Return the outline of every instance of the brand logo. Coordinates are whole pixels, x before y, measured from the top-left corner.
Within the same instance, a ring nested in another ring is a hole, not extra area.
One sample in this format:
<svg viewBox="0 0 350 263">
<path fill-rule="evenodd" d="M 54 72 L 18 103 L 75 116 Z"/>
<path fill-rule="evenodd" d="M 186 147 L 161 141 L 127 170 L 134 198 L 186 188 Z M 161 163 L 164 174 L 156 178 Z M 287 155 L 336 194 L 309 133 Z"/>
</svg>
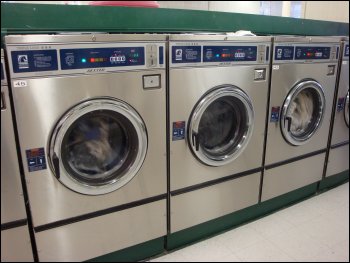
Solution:
<svg viewBox="0 0 350 263">
<path fill-rule="evenodd" d="M 277 49 L 277 58 L 281 58 L 282 56 L 282 49 L 278 48 L 280 49 Z"/>
<path fill-rule="evenodd" d="M 26 55 L 18 55 L 17 57 L 19 68 L 20 69 L 25 69 L 29 68 L 28 56 Z"/>
<path fill-rule="evenodd" d="M 89 73 L 98 72 L 102 72 L 106 70 L 103 68 L 97 68 L 95 69 L 89 69 L 85 72 Z"/>
<path fill-rule="evenodd" d="M 176 55 L 175 59 L 178 60 L 182 60 L 182 49 L 176 49 L 175 52 L 175 57 Z"/>
<path fill-rule="evenodd" d="M 67 55 L 65 58 L 65 62 L 68 66 L 72 66 L 74 63 L 74 55 Z"/>
</svg>

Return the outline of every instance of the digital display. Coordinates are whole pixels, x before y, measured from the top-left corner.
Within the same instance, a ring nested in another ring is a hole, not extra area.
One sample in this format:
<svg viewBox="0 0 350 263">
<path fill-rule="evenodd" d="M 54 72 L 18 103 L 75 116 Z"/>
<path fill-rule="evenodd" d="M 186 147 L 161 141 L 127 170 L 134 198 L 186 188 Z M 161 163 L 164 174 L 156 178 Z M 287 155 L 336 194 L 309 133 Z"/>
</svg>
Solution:
<svg viewBox="0 0 350 263">
<path fill-rule="evenodd" d="M 204 46 L 203 49 L 203 62 L 224 62 L 245 61 L 256 61 L 257 57 L 257 47 L 255 46 Z"/>
<path fill-rule="evenodd" d="M 145 64 L 145 56 L 144 47 L 123 47 L 119 48 L 102 48 L 80 49 L 60 49 L 61 66 L 62 70 L 79 69 L 89 68 L 108 67 L 130 66 L 143 65 Z"/>
<path fill-rule="evenodd" d="M 299 46 L 296 47 L 295 58 L 296 60 L 315 59 L 329 59 L 330 57 L 330 47 L 308 47 L 302 46 L 304 47 L 297 47 Z"/>
</svg>

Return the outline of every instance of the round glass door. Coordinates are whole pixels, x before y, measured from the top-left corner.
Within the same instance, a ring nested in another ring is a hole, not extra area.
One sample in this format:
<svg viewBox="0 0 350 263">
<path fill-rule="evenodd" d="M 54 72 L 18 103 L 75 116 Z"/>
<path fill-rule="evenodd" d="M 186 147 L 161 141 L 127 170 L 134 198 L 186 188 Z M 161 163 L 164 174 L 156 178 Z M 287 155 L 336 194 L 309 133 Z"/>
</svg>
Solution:
<svg viewBox="0 0 350 263">
<path fill-rule="evenodd" d="M 345 107 L 344 110 L 344 115 L 346 124 L 349 128 L 349 90 L 346 97 Z"/>
<path fill-rule="evenodd" d="M 67 187 L 77 192 L 85 194 L 94 195 L 109 193 L 121 187 L 127 183 L 136 175 L 142 164 L 145 158 L 147 149 L 147 134 L 145 126 L 142 119 L 134 109 L 124 102 L 116 100 L 103 98 L 86 101 L 76 106 L 64 115 L 59 122 L 53 132 L 50 145 L 49 154 L 50 163 L 55 176 Z"/>
<path fill-rule="evenodd" d="M 252 103 L 248 95 L 238 88 L 233 86 L 221 86 L 212 90 L 201 98 L 194 109 L 189 120 L 188 139 L 190 148 L 194 154 L 202 163 L 212 166 L 219 166 L 224 165 L 234 160 L 245 148 L 251 136 L 253 129 L 253 122 L 254 116 Z"/>
<path fill-rule="evenodd" d="M 325 109 L 325 98 L 323 89 L 318 82 L 311 80 L 306 80 L 293 87 L 289 93 L 283 105 L 281 117 L 281 130 L 284 137 L 288 143 L 296 146 L 305 144 L 313 136 L 320 126 L 322 121 Z"/>
</svg>

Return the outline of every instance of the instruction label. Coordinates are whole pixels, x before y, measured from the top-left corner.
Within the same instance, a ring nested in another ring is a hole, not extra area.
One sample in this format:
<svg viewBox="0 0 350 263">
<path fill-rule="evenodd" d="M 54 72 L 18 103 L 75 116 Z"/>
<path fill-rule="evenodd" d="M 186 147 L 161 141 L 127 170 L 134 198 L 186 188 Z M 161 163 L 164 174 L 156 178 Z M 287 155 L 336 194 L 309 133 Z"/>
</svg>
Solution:
<svg viewBox="0 0 350 263">
<path fill-rule="evenodd" d="M 179 140 L 183 140 L 185 137 L 185 121 L 176 121 L 178 122 L 173 122 L 173 126 L 172 139 L 174 141 Z"/>
<path fill-rule="evenodd" d="M 29 172 L 32 172 L 46 169 L 47 168 L 45 154 L 44 148 L 34 148 L 36 149 L 32 149 L 26 150 L 26 154 L 28 169 Z"/>
</svg>

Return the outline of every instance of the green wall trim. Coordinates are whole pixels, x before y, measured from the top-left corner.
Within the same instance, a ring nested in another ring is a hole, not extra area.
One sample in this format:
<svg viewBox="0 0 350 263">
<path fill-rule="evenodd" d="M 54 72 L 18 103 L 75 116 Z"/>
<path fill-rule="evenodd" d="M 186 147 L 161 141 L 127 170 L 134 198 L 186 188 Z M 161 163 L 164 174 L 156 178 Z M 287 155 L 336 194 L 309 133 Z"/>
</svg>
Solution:
<svg viewBox="0 0 350 263">
<path fill-rule="evenodd" d="M 346 171 L 333 175 L 329 177 L 326 177 L 320 182 L 319 187 L 319 191 L 323 191 L 337 186 L 349 180 L 349 170 L 346 170 Z"/>
<path fill-rule="evenodd" d="M 1 22 L 2 34 L 49 33 L 53 33 L 62 31 L 125 32 L 231 32 L 242 29 L 249 30 L 260 35 L 269 34 L 314 35 L 349 35 L 349 23 L 342 23 L 314 20 L 289 18 L 283 17 L 221 12 L 157 8 L 106 7 L 102 6 L 72 5 L 19 4 L 7 3 L 1 3 Z"/>
<path fill-rule="evenodd" d="M 311 196 L 317 192 L 318 183 L 314 183 L 309 185 L 285 194 L 255 205 L 230 214 L 192 227 L 169 235 L 167 236 L 166 249 L 171 250 L 182 247 L 184 246 L 226 231 L 238 226 L 249 221 L 257 219 L 279 209 L 287 206 Z"/>
<path fill-rule="evenodd" d="M 127 248 L 98 257 L 89 260 L 86 262 L 134 262 L 138 261 L 160 254 L 164 252 L 164 237 L 162 237 L 149 241 Z"/>
</svg>

